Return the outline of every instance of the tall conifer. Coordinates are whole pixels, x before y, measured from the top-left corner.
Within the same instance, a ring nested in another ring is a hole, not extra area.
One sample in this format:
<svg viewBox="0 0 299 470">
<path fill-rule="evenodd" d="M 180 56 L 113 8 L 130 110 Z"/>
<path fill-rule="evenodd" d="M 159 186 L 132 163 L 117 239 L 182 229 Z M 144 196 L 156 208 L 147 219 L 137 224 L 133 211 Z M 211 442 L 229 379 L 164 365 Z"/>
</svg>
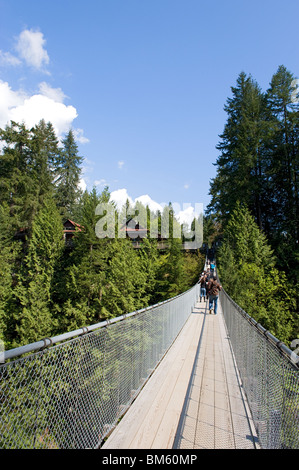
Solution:
<svg viewBox="0 0 299 470">
<path fill-rule="evenodd" d="M 221 219 L 226 222 L 231 211 L 234 207 L 236 200 L 246 203 L 255 215 L 258 224 L 261 228 L 265 222 L 264 195 L 266 191 L 263 168 L 263 160 L 264 144 L 268 134 L 268 127 L 265 117 L 266 109 L 264 97 L 257 83 L 249 76 L 242 72 L 237 79 L 237 86 L 232 88 L 232 98 L 228 98 L 225 108 L 228 118 L 217 149 L 221 152 L 217 160 L 217 176 L 211 181 L 210 193 L 212 197 L 211 202 L 208 208 L 210 212 L 216 212 Z"/>
<path fill-rule="evenodd" d="M 52 284 L 55 269 L 63 248 L 62 229 L 63 228 L 60 216 L 54 203 L 52 198 L 46 198 L 36 215 L 33 222 L 32 233 L 29 243 L 28 250 L 24 263 L 18 277 L 18 283 L 14 290 L 15 304 L 14 320 L 16 337 L 15 341 L 19 344 L 23 344 L 39 340 L 46 336 L 51 336 L 54 330 L 53 318 L 51 313 L 52 301 Z"/>
<path fill-rule="evenodd" d="M 81 193 L 79 186 L 81 170 L 81 165 L 83 158 L 78 153 L 78 147 L 75 141 L 74 135 L 72 130 L 70 130 L 62 141 L 63 146 L 60 151 L 56 169 L 56 196 L 57 204 L 64 218 L 72 218 L 74 214 L 74 207 Z"/>
</svg>

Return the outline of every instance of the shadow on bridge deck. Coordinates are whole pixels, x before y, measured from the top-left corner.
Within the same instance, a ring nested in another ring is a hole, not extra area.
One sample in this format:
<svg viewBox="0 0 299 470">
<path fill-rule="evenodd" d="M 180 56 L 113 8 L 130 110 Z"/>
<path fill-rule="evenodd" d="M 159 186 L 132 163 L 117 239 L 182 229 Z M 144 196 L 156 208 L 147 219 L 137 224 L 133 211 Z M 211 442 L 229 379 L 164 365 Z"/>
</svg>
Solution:
<svg viewBox="0 0 299 470">
<path fill-rule="evenodd" d="M 209 314 L 207 302 L 198 302 L 180 334 L 123 418 L 102 447 L 104 449 L 251 449 L 257 448 L 257 438 L 235 365 L 220 304 L 217 315 Z"/>
</svg>

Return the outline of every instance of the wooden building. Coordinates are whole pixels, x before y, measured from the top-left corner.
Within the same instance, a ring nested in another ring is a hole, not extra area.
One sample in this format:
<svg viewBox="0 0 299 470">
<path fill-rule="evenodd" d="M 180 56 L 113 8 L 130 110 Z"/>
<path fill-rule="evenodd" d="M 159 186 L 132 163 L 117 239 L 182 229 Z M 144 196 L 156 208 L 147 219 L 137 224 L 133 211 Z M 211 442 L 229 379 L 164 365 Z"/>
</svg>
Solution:
<svg viewBox="0 0 299 470">
<path fill-rule="evenodd" d="M 63 237 L 67 245 L 72 243 L 72 240 L 76 232 L 81 232 L 83 229 L 83 227 L 75 222 L 69 219 L 65 221 L 63 225 L 64 226 L 63 233 Z"/>
<path fill-rule="evenodd" d="M 126 222 L 126 223 L 121 226 L 120 231 L 126 233 L 126 238 L 128 238 L 132 240 L 133 247 L 136 248 L 140 248 L 142 244 L 142 240 L 148 236 L 148 229 L 147 229 L 143 227 L 137 222 L 132 218 L 129 218 Z"/>
</svg>

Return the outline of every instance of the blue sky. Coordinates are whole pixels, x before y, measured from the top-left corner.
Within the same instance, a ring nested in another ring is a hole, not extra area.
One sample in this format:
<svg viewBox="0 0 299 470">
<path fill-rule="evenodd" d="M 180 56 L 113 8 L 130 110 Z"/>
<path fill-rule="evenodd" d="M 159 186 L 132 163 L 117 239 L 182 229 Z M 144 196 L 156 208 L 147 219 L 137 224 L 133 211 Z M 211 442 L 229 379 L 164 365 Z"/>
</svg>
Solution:
<svg viewBox="0 0 299 470">
<path fill-rule="evenodd" d="M 298 35 L 299 0 L 224 0 L 207 1 L 199 0 L 51 0 L 0 0 L 0 128 L 10 119 L 24 120 L 29 125 L 43 117 L 52 122 L 60 136 L 70 128 L 76 133 L 80 154 L 84 157 L 83 178 L 88 190 L 96 185 L 100 193 L 106 184 L 113 194 L 129 195 L 133 200 L 145 194 L 158 203 L 174 202 L 178 205 L 202 203 L 205 208 L 209 201 L 209 183 L 216 173 L 217 146 L 226 121 L 226 115 L 223 108 L 241 71 L 251 75 L 265 92 L 279 65 L 285 65 L 297 78 L 299 74 Z"/>
</svg>

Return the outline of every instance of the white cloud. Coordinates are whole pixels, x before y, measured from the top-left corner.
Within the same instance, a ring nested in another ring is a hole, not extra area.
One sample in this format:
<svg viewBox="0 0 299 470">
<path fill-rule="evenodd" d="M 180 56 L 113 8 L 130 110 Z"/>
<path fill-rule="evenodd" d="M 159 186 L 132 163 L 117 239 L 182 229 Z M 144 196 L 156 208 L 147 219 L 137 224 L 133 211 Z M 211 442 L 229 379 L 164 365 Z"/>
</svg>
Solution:
<svg viewBox="0 0 299 470">
<path fill-rule="evenodd" d="M 84 136 L 83 133 L 84 133 L 83 129 L 77 128 L 78 129 L 74 129 L 73 132 L 76 140 L 82 144 L 85 144 L 89 142 L 89 139 Z"/>
<path fill-rule="evenodd" d="M 47 122 L 51 122 L 59 139 L 71 128 L 74 120 L 77 116 L 77 112 L 74 106 L 64 104 L 64 99 L 67 98 L 61 88 L 54 88 L 44 81 L 39 84 L 38 91 L 34 94 L 29 94 L 22 90 L 15 91 L 11 89 L 10 85 L 0 79 L 0 128 L 4 128 L 12 120 L 19 123 L 23 122 L 28 128 L 34 127 L 42 118 Z M 39 31 L 24 29 L 17 39 L 16 51 L 18 52 L 20 58 L 13 55 L 9 52 L 4 52 L 0 50 L 0 65 L 6 65 L 15 66 L 22 64 L 21 59 L 28 65 L 43 72 L 48 73 L 43 67 L 49 64 L 49 55 L 44 47 L 46 42 L 42 33 Z M 83 129 L 78 128 L 73 130 L 75 138 L 79 143 L 84 144 L 90 141 L 84 135 Z"/>
<path fill-rule="evenodd" d="M 61 89 L 62 88 L 52 88 L 49 84 L 45 82 L 41 82 L 39 85 L 39 89 L 41 94 L 57 102 L 62 103 L 66 97 L 66 96 Z"/>
<path fill-rule="evenodd" d="M 106 184 L 107 186 L 107 183 L 105 179 L 101 179 L 99 180 L 95 180 L 94 183 L 95 186 L 104 187 Z"/>
<path fill-rule="evenodd" d="M 10 52 L 4 52 L 0 49 L 0 65 L 9 66 L 16 66 L 22 64 L 23 61 L 29 66 L 37 70 L 49 74 L 45 67 L 49 64 L 50 60 L 47 50 L 44 48 L 46 41 L 43 35 L 40 31 L 30 29 L 24 29 L 16 39 L 15 51 L 18 53 L 18 57 Z"/>
<path fill-rule="evenodd" d="M 110 196 L 110 200 L 114 201 L 116 204 L 118 209 L 120 210 L 125 204 L 128 199 L 129 201 L 131 206 L 135 206 L 136 202 L 141 202 L 145 207 L 148 206 L 154 213 L 158 210 L 162 212 L 163 210 L 163 206 L 166 204 L 160 204 L 156 202 L 148 195 L 143 195 L 138 197 L 134 199 L 128 194 L 127 189 L 123 188 L 123 189 L 116 190 L 111 192 Z"/>
<path fill-rule="evenodd" d="M 183 205 L 183 209 L 181 210 L 177 210 L 176 213 L 176 217 L 180 224 L 186 223 L 190 228 L 192 222 L 193 222 L 194 218 L 198 219 L 198 218 L 202 213 L 203 215 L 203 204 L 201 203 L 196 203 L 194 207 L 192 205 L 188 203 L 184 203 Z"/>
<path fill-rule="evenodd" d="M 162 212 L 163 210 L 163 205 L 165 204 L 162 205 L 156 202 L 148 195 L 143 195 L 138 197 L 137 197 L 134 202 L 136 203 L 138 201 L 142 203 L 145 207 L 148 206 L 150 210 L 154 212 L 158 211 L 158 210 Z"/>
<path fill-rule="evenodd" d="M 69 130 L 73 121 L 77 116 L 76 109 L 72 106 L 67 106 L 62 103 L 56 102 L 54 100 L 40 94 L 36 94 L 24 100 L 23 104 L 11 109 L 9 113 L 11 119 L 17 122 L 22 122 L 23 120 L 28 127 L 32 127 L 42 119 L 43 119 L 47 122 L 51 122 L 57 135 L 60 136 Z"/>
<path fill-rule="evenodd" d="M 78 185 L 80 189 L 84 192 L 86 190 L 87 186 L 86 182 L 85 181 L 82 177 L 79 182 L 79 185 Z"/>
<path fill-rule="evenodd" d="M 134 205 L 134 201 L 133 200 L 128 194 L 127 190 L 125 188 L 114 191 L 112 191 L 110 195 L 110 200 L 115 202 L 118 210 L 121 210 L 128 199 L 130 203 L 132 205 Z"/>
<path fill-rule="evenodd" d="M 19 59 L 10 53 L 8 52 L 4 52 L 0 50 L 0 65 L 16 66 L 21 64 L 21 63 L 20 59 Z"/>
<path fill-rule="evenodd" d="M 51 121 L 58 138 L 59 138 L 71 128 L 72 123 L 77 116 L 77 112 L 74 106 L 63 104 L 61 101 L 64 95 L 60 89 L 55 89 L 44 83 L 39 86 L 42 93 L 38 93 L 30 96 L 21 90 L 16 91 L 12 90 L 8 83 L 0 80 L 0 127 L 3 128 L 12 120 L 19 122 L 24 122 L 27 128 L 32 127 L 42 119 L 47 122 Z"/>
<path fill-rule="evenodd" d="M 187 208 L 180 211 L 176 214 L 177 216 L 177 218 L 180 224 L 186 223 L 187 224 L 190 226 L 195 216 L 194 208 L 190 206 L 190 207 Z"/>
<path fill-rule="evenodd" d="M 143 195 L 138 197 L 133 200 L 129 195 L 127 189 L 123 188 L 115 191 L 111 191 L 110 200 L 115 202 L 118 210 L 121 210 L 125 204 L 128 199 L 132 208 L 138 200 L 140 202 L 146 207 L 147 206 L 155 213 L 159 210 L 163 214 L 163 208 L 167 205 L 164 203 L 158 203 L 152 199 L 149 195 Z M 177 221 L 181 224 L 186 223 L 190 228 L 194 218 L 199 218 L 199 215 L 203 213 L 203 208 L 202 204 L 196 204 L 193 207 L 190 203 L 185 203 L 182 205 L 178 203 L 173 203 L 172 205 Z"/>
<path fill-rule="evenodd" d="M 123 166 L 125 162 L 123 161 L 118 161 L 118 168 L 121 169 L 122 169 Z"/>
<path fill-rule="evenodd" d="M 26 95 L 22 91 L 15 92 L 11 89 L 8 83 L 0 80 L 0 127 L 3 128 L 7 124 L 10 119 L 10 110 L 21 105 L 23 102 Z"/>
<path fill-rule="evenodd" d="M 21 32 L 18 38 L 16 49 L 21 59 L 25 61 L 27 65 L 31 66 L 36 69 L 42 70 L 44 66 L 49 64 L 49 57 L 47 51 L 43 48 L 46 42 L 43 35 L 40 31 L 35 31 L 31 30 L 25 30 Z"/>
</svg>

